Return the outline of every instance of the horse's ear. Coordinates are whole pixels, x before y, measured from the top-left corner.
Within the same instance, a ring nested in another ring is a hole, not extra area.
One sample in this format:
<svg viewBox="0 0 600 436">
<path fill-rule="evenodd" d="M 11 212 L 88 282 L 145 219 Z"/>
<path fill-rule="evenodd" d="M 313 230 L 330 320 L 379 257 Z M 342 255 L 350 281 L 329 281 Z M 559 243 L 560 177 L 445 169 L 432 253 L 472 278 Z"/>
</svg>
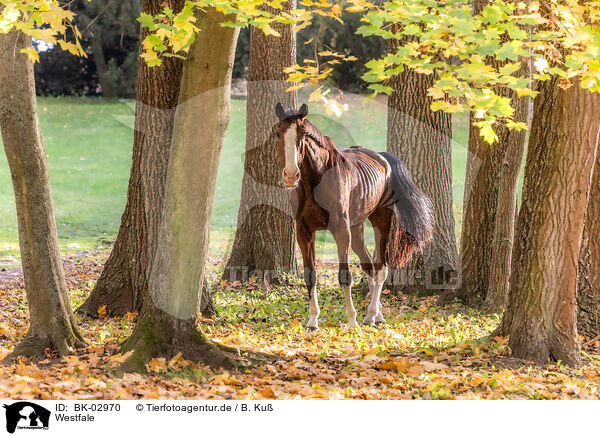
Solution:
<svg viewBox="0 0 600 436">
<path fill-rule="evenodd" d="M 308 106 L 305 102 L 304 104 L 302 104 L 298 112 L 301 117 L 303 118 L 307 116 L 308 114 Z"/>
<path fill-rule="evenodd" d="M 285 117 L 285 111 L 281 103 L 277 103 L 275 107 L 275 112 L 279 120 L 283 120 Z"/>
</svg>

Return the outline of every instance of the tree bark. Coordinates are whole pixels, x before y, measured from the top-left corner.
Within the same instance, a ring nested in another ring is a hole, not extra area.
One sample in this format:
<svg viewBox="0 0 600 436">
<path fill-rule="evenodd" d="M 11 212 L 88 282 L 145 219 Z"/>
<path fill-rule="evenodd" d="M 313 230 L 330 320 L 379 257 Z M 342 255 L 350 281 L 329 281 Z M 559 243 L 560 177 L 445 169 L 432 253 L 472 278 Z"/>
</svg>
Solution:
<svg viewBox="0 0 600 436">
<path fill-rule="evenodd" d="M 296 92 L 285 92 L 288 85 L 283 69 L 296 63 L 296 35 L 290 25 L 276 25 L 275 29 L 280 33 L 281 37 L 267 36 L 259 28 L 250 28 L 250 52 L 247 109 L 245 169 L 242 185 L 240 208 L 238 214 L 238 226 L 231 254 L 222 279 L 246 281 L 250 275 L 270 282 L 280 283 L 284 281 L 284 274 L 294 274 L 298 271 L 295 256 L 295 226 L 290 206 L 289 195 L 281 185 L 281 166 L 277 158 L 277 139 L 274 129 L 278 121 L 274 111 L 275 104 L 280 102 L 286 107 L 296 107 L 297 101 Z M 296 9 L 296 0 L 289 0 L 284 6 L 284 10 L 289 11 Z"/>
<path fill-rule="evenodd" d="M 502 163 L 509 143 L 499 137 L 499 142 L 490 146 L 480 135 L 479 128 L 472 124 L 476 121 L 471 113 L 469 133 L 469 138 L 462 221 L 461 244 L 461 250 L 462 286 L 456 295 L 467 304 L 472 305 L 482 301 L 486 296 L 490 272 L 491 248 L 498 202 L 499 184 L 499 176 Z"/>
<path fill-rule="evenodd" d="M 196 325 L 209 238 L 210 222 L 218 164 L 230 113 L 230 87 L 235 45 L 240 28 L 222 27 L 221 23 L 228 18 L 212 7 L 205 12 L 197 12 L 197 24 L 200 29 L 185 61 L 178 104 L 175 115 L 170 155 L 167 167 L 167 181 L 162 209 L 157 215 L 156 249 L 148 268 L 149 293 L 145 294 L 139 320 L 131 336 L 123 345 L 123 351 L 135 350 L 123 367 L 139 367 L 153 356 L 162 355 L 169 357 L 182 352 L 185 359 L 201 361 L 218 366 L 231 366 L 235 355 L 222 350 L 208 341 Z"/>
<path fill-rule="evenodd" d="M 431 98 L 427 94 L 428 88 L 433 85 L 433 77 L 417 73 L 407 68 L 404 72 L 392 79 L 391 86 L 395 89 L 388 101 L 388 116 L 387 149 L 401 158 L 411 173 L 414 181 L 433 202 L 436 223 L 432 242 L 422 253 L 418 253 L 403 271 L 392 271 L 388 285 L 396 291 L 403 290 L 411 292 L 428 293 L 438 290 L 457 287 L 457 252 L 453 209 L 451 153 L 452 126 L 451 115 L 440 111 L 434 112 L 430 110 Z M 396 46 L 393 39 L 389 49 L 393 52 Z"/>
<path fill-rule="evenodd" d="M 156 237 L 159 213 L 162 208 L 173 127 L 173 119 L 178 99 L 183 67 L 183 62 L 176 58 L 165 58 L 161 66 L 149 68 L 141 57 L 138 62 L 136 119 L 133 144 L 132 165 L 126 204 L 118 234 L 109 257 L 104 266 L 102 273 L 91 294 L 78 311 L 92 317 L 98 316 L 99 307 L 104 306 L 110 316 L 121 316 L 129 312 L 139 311 L 142 304 L 141 295 L 148 290 L 147 272 L 151 259 L 152 240 Z M 158 14 L 162 9 L 163 2 L 158 0 L 143 0 L 142 11 L 152 15 Z M 205 283 L 202 309 L 208 316 L 213 310 L 209 288 Z M 170 5 L 176 13 L 184 6 L 184 0 L 173 0 Z M 146 37 L 147 29 L 141 28 L 140 41 Z"/>
<path fill-rule="evenodd" d="M 526 164 L 522 206 L 518 217 L 509 294 L 509 304 L 501 325 L 501 333 L 509 336 L 509 346 L 516 357 L 546 363 L 550 360 L 560 360 L 568 365 L 580 363 L 580 345 L 577 333 L 577 312 L 576 299 L 577 271 L 583 227 L 600 129 L 600 118 L 594 115 L 600 111 L 600 95 L 583 90 L 577 84 L 564 91 L 558 87 L 558 78 L 538 84 L 539 95 L 535 99 L 533 117 Z"/>
<path fill-rule="evenodd" d="M 501 312 L 506 307 L 509 289 L 509 283 L 514 242 L 514 234 L 517 209 L 517 197 L 519 176 L 525 148 L 526 132 L 511 131 L 501 127 L 498 138 L 506 142 L 506 149 L 499 175 L 498 190 L 494 227 L 490 245 L 489 276 L 484 304 L 487 310 L 494 312 Z M 530 99 L 524 97 L 518 98 L 513 95 L 512 105 L 515 109 L 515 121 L 528 122 Z"/>
<path fill-rule="evenodd" d="M 66 286 L 63 268 L 61 263 L 57 231 L 53 209 L 47 162 L 38 119 L 33 66 L 21 49 L 31 47 L 30 37 L 13 30 L 6 34 L 0 33 L 0 76 L 3 82 L 0 88 L 0 127 L 5 151 L 10 169 L 14 189 L 18 222 L 20 251 L 25 285 L 29 307 L 30 323 L 29 331 L 24 339 L 6 359 L 11 360 L 18 356 L 41 357 L 48 351 L 63 355 L 68 353 L 75 347 L 85 346 L 84 341 L 76 327 Z"/>
<path fill-rule="evenodd" d="M 586 215 L 586 219 L 579 261 L 578 298 L 578 328 L 588 336 L 594 337 L 600 334 L 600 236 L 600 191 L 600 151 L 598 149 L 595 163 Z"/>
<path fill-rule="evenodd" d="M 462 287 L 453 296 L 460 298 L 465 304 L 476 305 L 485 302 L 490 309 L 497 310 L 504 307 L 510 265 L 518 180 L 525 145 L 526 131 L 512 131 L 502 126 L 497 127 L 498 142 L 490 145 L 480 135 L 479 128 L 473 125 L 476 119 L 471 113 L 465 188 L 463 202 L 462 228 L 460 249 Z M 514 120 L 527 123 L 529 105 L 529 97 L 519 98 L 513 90 L 503 86 L 496 90 L 497 94 L 511 99 L 511 106 L 515 109 Z M 477 0 L 474 4 L 474 13 L 479 13 L 489 4 L 489 0 Z M 485 62 L 497 70 L 505 63 L 489 57 Z M 522 76 L 528 73 L 525 64 L 518 74 Z"/>
<path fill-rule="evenodd" d="M 481 136 L 477 127 L 471 126 L 463 211 L 463 228 L 461 236 L 461 252 L 462 286 L 457 295 L 465 304 L 474 305 L 484 302 L 487 308 L 493 311 L 498 311 L 504 308 L 507 296 L 513 241 L 518 182 L 525 145 L 526 131 L 513 131 L 501 126 L 497 127 L 498 143 L 491 145 L 485 142 Z M 515 108 L 515 121 L 527 122 L 529 106 L 529 99 L 525 97 L 518 98 L 511 89 L 502 89 L 498 93 L 512 99 L 511 105 Z"/>
</svg>

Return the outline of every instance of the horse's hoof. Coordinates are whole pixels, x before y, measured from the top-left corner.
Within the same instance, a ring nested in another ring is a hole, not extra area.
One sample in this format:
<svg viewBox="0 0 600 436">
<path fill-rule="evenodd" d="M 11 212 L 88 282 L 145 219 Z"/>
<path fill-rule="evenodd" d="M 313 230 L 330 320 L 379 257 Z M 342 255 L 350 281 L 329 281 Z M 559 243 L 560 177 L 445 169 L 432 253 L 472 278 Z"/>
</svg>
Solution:
<svg viewBox="0 0 600 436">
<path fill-rule="evenodd" d="M 375 321 L 373 319 L 369 319 L 369 317 L 365 317 L 363 321 L 363 325 L 375 326 Z"/>
<path fill-rule="evenodd" d="M 375 320 L 374 324 L 378 327 L 384 327 L 387 323 L 384 319 L 382 320 Z"/>
<path fill-rule="evenodd" d="M 320 329 L 316 326 L 308 326 L 307 324 L 306 329 L 307 331 L 314 332 Z"/>
</svg>

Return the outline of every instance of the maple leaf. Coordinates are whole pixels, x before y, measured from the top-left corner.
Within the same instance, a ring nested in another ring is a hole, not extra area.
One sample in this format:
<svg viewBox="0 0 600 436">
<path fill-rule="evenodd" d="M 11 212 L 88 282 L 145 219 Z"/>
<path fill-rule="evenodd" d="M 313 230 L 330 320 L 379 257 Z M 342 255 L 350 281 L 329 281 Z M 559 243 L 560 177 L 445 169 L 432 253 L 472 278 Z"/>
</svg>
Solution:
<svg viewBox="0 0 600 436">
<path fill-rule="evenodd" d="M 159 373 L 162 372 L 166 372 L 167 370 L 167 363 L 165 358 L 163 357 L 159 357 L 161 358 L 154 358 L 149 361 L 146 366 L 147 369 L 151 372 Z"/>
<path fill-rule="evenodd" d="M 272 389 L 270 388 L 266 388 L 258 391 L 258 394 L 262 396 L 264 398 L 272 399 L 276 399 L 278 398 L 278 394 Z"/>
</svg>

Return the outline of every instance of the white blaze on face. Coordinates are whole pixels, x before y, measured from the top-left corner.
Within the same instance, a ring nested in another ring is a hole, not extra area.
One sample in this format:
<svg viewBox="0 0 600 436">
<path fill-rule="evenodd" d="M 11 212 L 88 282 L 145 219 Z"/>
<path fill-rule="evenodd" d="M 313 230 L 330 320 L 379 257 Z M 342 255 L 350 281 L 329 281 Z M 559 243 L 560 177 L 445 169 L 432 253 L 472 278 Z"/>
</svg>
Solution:
<svg viewBox="0 0 600 436">
<path fill-rule="evenodd" d="M 289 127 L 284 134 L 285 167 L 284 170 L 284 179 L 286 174 L 291 177 L 297 174 L 299 170 L 298 164 L 297 141 L 297 131 L 296 124 L 294 123 Z"/>
</svg>

